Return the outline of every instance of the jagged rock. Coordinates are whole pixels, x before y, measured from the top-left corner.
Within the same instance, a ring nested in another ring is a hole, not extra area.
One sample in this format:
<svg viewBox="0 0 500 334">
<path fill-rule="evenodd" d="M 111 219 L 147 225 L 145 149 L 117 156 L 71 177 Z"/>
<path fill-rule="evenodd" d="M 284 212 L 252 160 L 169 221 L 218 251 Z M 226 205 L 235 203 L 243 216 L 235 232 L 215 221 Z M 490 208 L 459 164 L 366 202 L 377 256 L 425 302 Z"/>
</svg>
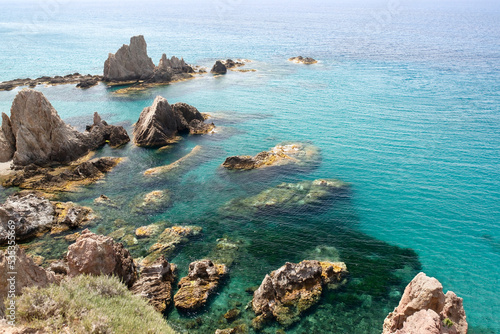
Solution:
<svg viewBox="0 0 500 334">
<path fill-rule="evenodd" d="M 6 162 L 11 160 L 15 152 L 15 138 L 13 134 L 12 129 L 11 123 L 9 117 L 4 113 L 2 113 L 2 126 L 0 129 L 0 162 Z"/>
<path fill-rule="evenodd" d="M 118 158 L 103 157 L 81 162 L 82 163 L 75 163 L 69 166 L 62 166 L 55 168 L 44 168 L 31 164 L 11 175 L 4 178 L 2 184 L 5 187 L 9 187 L 16 186 L 22 189 L 38 190 L 46 193 L 50 193 L 64 191 L 74 191 L 79 187 L 93 183 L 100 179 L 120 162 L 124 159 Z"/>
<path fill-rule="evenodd" d="M 204 122 L 204 119 L 197 109 L 184 103 L 177 103 L 171 106 L 165 98 L 157 96 L 154 101 L 153 105 L 144 109 L 141 113 L 139 119 L 134 128 L 134 141 L 138 146 L 151 147 L 156 147 L 163 146 L 170 143 L 175 136 L 180 132 L 186 132 L 191 131 L 196 134 L 209 132 L 214 128 L 213 124 L 205 127 L 198 122 Z M 206 131 L 199 130 L 203 128 Z"/>
<path fill-rule="evenodd" d="M 15 165 L 25 166 L 32 163 L 41 166 L 56 164 L 66 164 L 81 157 L 89 152 L 105 144 L 108 139 L 113 147 L 129 140 L 128 136 L 123 128 L 109 125 L 103 121 L 90 127 L 88 132 L 82 133 L 64 123 L 50 103 L 41 92 L 29 89 L 24 89 L 16 95 L 11 108 L 11 115 L 10 120 L 6 115 L 2 115 L 2 132 L 5 138 L 3 145 L 15 143 L 15 152 L 12 157 Z M 9 156 L 11 152 L 6 152 L 5 157 Z"/>
<path fill-rule="evenodd" d="M 149 300 L 149 302 L 157 311 L 162 312 L 168 308 L 172 300 L 172 285 L 175 279 L 176 265 L 168 263 L 163 256 L 149 266 L 142 269 L 140 277 L 131 288 L 131 291 L 135 294 L 140 295 Z"/>
<path fill-rule="evenodd" d="M 153 74 L 155 66 L 151 59 L 147 54 L 147 45 L 143 35 L 131 37 L 130 45 L 124 45 L 114 54 L 110 53 L 104 65 L 104 81 L 117 81 L 144 80 L 150 78 Z"/>
<path fill-rule="evenodd" d="M 316 62 L 318 61 L 312 58 L 308 57 L 297 56 L 299 57 L 294 57 L 287 59 L 290 61 L 295 63 L 308 64 L 306 65 L 313 64 L 318 63 Z"/>
<path fill-rule="evenodd" d="M 94 86 L 98 84 L 100 82 L 94 79 L 86 79 L 81 81 L 76 85 L 77 88 L 86 89 Z"/>
<path fill-rule="evenodd" d="M 205 305 L 211 293 L 213 293 L 217 288 L 221 279 L 228 273 L 225 265 L 213 263 L 211 260 L 202 260 L 193 262 L 189 266 L 189 274 L 185 277 L 182 278 L 178 285 L 179 286 L 179 290 L 174 297 L 174 301 L 176 308 L 185 311 L 190 311 L 198 309 Z"/>
<path fill-rule="evenodd" d="M 64 203 L 58 202 L 52 202 L 37 194 L 33 193 L 18 193 L 8 197 L 6 201 L 0 206 L 0 245 L 6 244 L 8 240 L 9 225 L 9 221 L 14 222 L 15 237 L 17 241 L 21 241 L 52 230 L 53 233 L 61 232 L 70 228 L 75 228 L 83 226 L 93 219 L 92 209 L 78 206 L 71 202 Z"/>
<path fill-rule="evenodd" d="M 331 199 L 336 195 L 343 194 L 348 188 L 348 184 L 339 180 L 331 179 L 319 179 L 312 181 L 304 181 L 297 183 L 284 183 L 280 184 L 275 187 L 265 190 L 257 195 L 245 198 L 240 198 L 229 201 L 220 211 L 225 214 L 234 215 L 244 215 L 256 213 L 263 210 L 272 210 L 277 211 L 288 210 L 296 208 L 315 208 L 324 204 L 327 200 Z"/>
<path fill-rule="evenodd" d="M 154 262 L 161 255 L 165 255 L 167 258 L 174 253 L 178 245 L 185 243 L 189 240 L 188 238 L 198 235 L 202 229 L 201 227 L 193 226 L 174 226 L 165 229 L 160 235 L 156 242 L 149 249 L 150 254 L 142 261 L 142 265 L 147 265 Z"/>
<path fill-rule="evenodd" d="M 289 326 L 298 320 L 301 314 L 319 301 L 324 286 L 333 282 L 342 282 L 347 274 L 347 269 L 344 263 L 340 262 L 335 263 L 329 262 L 309 261 L 305 260 L 297 264 L 287 263 L 279 269 L 266 276 L 261 285 L 254 293 L 252 304 L 253 309 L 257 317 L 254 320 L 255 327 L 260 328 L 263 321 L 267 319 L 274 318 L 283 326 Z"/>
<path fill-rule="evenodd" d="M 427 334 L 431 333 L 442 334 L 446 333 L 453 334 L 463 334 L 467 333 L 468 326 L 464 309 L 463 308 L 463 300 L 450 291 L 445 295 L 441 284 L 437 279 L 427 276 L 423 273 L 419 273 L 407 286 L 398 306 L 387 317 L 384 322 L 383 331 L 384 334 L 398 334 L 413 333 L 416 329 L 418 333 Z"/>
<path fill-rule="evenodd" d="M 284 143 L 276 146 L 270 150 L 261 152 L 255 156 L 236 156 L 228 157 L 222 165 L 224 167 L 228 169 L 244 170 L 248 170 L 273 166 L 279 166 L 291 164 L 303 165 L 313 163 L 319 160 L 319 151 L 315 146 L 302 143 Z"/>
<path fill-rule="evenodd" d="M 84 230 L 76 242 L 68 247 L 67 257 L 69 269 L 69 276 L 73 277 L 81 274 L 100 275 L 115 275 L 121 279 L 126 285 L 130 287 L 135 283 L 137 276 L 135 265 L 131 256 L 127 249 L 125 249 L 121 243 L 115 243 L 112 238 L 94 234 L 88 230 Z"/>
<path fill-rule="evenodd" d="M 225 74 L 227 73 L 227 69 L 225 65 L 219 60 L 217 60 L 211 70 L 211 73 L 216 74 Z"/>
<path fill-rule="evenodd" d="M 133 207 L 133 212 L 144 214 L 145 213 L 150 213 L 159 211 L 164 210 L 171 205 L 171 198 L 169 190 L 155 190 L 143 196 L 139 196 L 139 198 L 135 201 L 137 202 Z"/>
<path fill-rule="evenodd" d="M 4 251 L 0 251 L 0 280 L 3 284 L 0 284 L 0 295 L 2 299 L 2 303 L 0 303 L 0 315 L 4 309 L 3 299 L 12 293 L 16 296 L 22 294 L 22 288 L 32 286 L 45 287 L 52 283 L 56 283 L 58 281 L 54 273 L 50 270 L 46 270 L 35 263 L 31 257 L 26 255 L 24 251 L 19 246 L 13 246 Z M 8 279 L 15 275 L 14 284 L 16 286 L 11 289 Z M 16 272 L 16 274 L 9 275 L 8 272 Z"/>
</svg>

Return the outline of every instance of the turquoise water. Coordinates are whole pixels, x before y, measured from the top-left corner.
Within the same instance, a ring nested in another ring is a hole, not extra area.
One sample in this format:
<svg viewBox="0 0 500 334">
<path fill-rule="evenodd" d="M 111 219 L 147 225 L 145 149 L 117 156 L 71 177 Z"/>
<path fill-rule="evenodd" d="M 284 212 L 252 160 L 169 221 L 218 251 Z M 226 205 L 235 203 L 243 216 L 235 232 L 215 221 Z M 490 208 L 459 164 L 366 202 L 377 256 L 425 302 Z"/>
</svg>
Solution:
<svg viewBox="0 0 500 334">
<path fill-rule="evenodd" d="M 149 2 L 147 7 L 131 1 L 102 3 L 94 2 L 73 3 L 57 0 L 44 2 L 3 2 L 0 17 L 0 80 L 66 74 L 74 72 L 100 74 L 108 52 L 114 52 L 133 35 L 145 34 L 150 57 L 157 63 L 162 54 L 182 56 L 190 63 L 209 66 L 218 58 L 248 58 L 256 72 L 231 72 L 223 77 L 206 76 L 127 97 L 117 96 L 103 84 L 85 91 L 69 86 L 39 87 L 66 121 L 81 129 L 91 121 L 93 111 L 98 111 L 108 122 L 125 126 L 129 132 L 143 108 L 151 104 L 156 95 L 162 95 L 171 103 L 182 101 L 212 115 L 219 131 L 213 135 L 187 138 L 166 153 L 129 146 L 119 150 L 104 149 L 97 154 L 130 157 L 103 182 L 62 198 L 88 205 L 102 193 L 128 206 L 132 198 L 156 189 L 169 189 L 174 195 L 174 206 L 156 214 L 133 216 L 127 210 L 95 209 L 103 217 L 93 228 L 106 234 L 115 228 L 114 219 L 123 218 L 131 227 L 168 219 L 173 224 L 199 225 L 205 228 L 201 236 L 187 244 L 171 259 L 185 275 L 188 262 L 209 255 L 219 238 L 225 235 L 241 244 L 230 278 L 208 308 L 195 315 L 179 315 L 172 309 L 165 316 L 181 329 L 189 327 L 189 333 L 207 332 L 230 326 L 220 321 L 221 314 L 235 306 L 243 310 L 250 298 L 245 289 L 259 284 L 265 274 L 288 261 L 301 261 L 319 249 L 346 262 L 352 274 L 350 282 L 343 290 L 326 294 L 320 305 L 286 333 L 379 333 L 385 315 L 398 303 L 399 293 L 419 269 L 439 279 L 446 289 L 462 297 L 472 333 L 499 333 L 500 219 L 500 6 L 495 2 L 421 2 L 397 1 L 245 3 L 241 1 L 187 2 Z M 296 182 L 324 177 L 341 179 L 351 184 L 351 191 L 343 198 L 333 200 L 320 211 L 295 211 L 278 214 L 269 212 L 237 218 L 224 216 L 218 209 L 233 198 L 252 195 L 283 182 Z M 227 155 L 259 153 L 287 140 L 307 141 L 321 148 L 322 159 L 316 169 L 281 173 L 253 171 L 250 176 L 228 173 L 218 168 Z M 180 173 L 166 179 L 144 180 L 140 173 L 148 168 L 172 162 L 188 153 L 195 145 L 202 145 L 202 153 Z M 32 251 L 50 258 L 63 253 L 67 243 L 47 238 L 55 244 L 51 253 L 33 245 Z M 285 61 L 296 54 L 320 59 L 316 66 L 302 66 Z M 17 90 L 0 93 L 0 110 L 7 113 Z M 148 243 L 130 247 L 135 256 L 143 256 Z M 252 313 L 244 311 L 245 322 Z"/>
</svg>

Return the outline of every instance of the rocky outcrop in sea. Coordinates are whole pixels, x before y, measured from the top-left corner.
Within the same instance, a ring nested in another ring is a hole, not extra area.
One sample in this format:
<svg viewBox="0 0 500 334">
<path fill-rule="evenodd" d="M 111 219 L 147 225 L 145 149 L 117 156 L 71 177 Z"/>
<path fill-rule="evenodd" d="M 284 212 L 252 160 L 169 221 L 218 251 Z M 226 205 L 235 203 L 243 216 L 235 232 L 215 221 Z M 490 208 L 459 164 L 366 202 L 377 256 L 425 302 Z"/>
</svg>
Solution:
<svg viewBox="0 0 500 334">
<path fill-rule="evenodd" d="M 9 229 L 8 222 L 13 220 L 16 241 L 21 241 L 50 232 L 54 234 L 60 233 L 67 230 L 81 227 L 87 224 L 95 218 L 91 208 L 79 206 L 71 202 L 52 202 L 38 194 L 29 192 L 27 193 L 19 193 L 9 196 L 5 202 L 0 205 L 0 246 L 7 244 Z"/>
<path fill-rule="evenodd" d="M 16 95 L 11 108 L 11 116 L 2 115 L 2 127 L 0 137 L 0 143 L 3 147 L 1 163 L 13 159 L 14 164 L 20 166 L 35 164 L 40 166 L 69 163 L 102 146 L 108 141 L 113 142 L 114 146 L 118 146 L 130 140 L 124 128 L 110 125 L 100 119 L 98 115 L 94 119 L 94 124 L 88 128 L 86 132 L 81 133 L 64 122 L 50 103 L 41 92 L 29 89 L 23 89 Z"/>
<path fill-rule="evenodd" d="M 342 262 L 322 262 L 310 260 L 306 260 L 297 264 L 291 263 L 287 263 L 282 267 L 266 276 L 260 286 L 254 293 L 252 304 L 256 317 L 253 321 L 253 327 L 258 330 L 262 329 L 266 321 L 271 319 L 275 319 L 283 326 L 287 327 L 300 320 L 300 315 L 318 302 L 322 294 L 323 289 L 331 283 L 340 283 L 344 281 L 348 273 L 346 265 Z"/>
<path fill-rule="evenodd" d="M 227 67 L 219 60 L 217 60 L 213 66 L 210 73 L 218 75 L 225 74 L 227 73 Z"/>
<path fill-rule="evenodd" d="M 76 87 L 84 89 L 92 87 L 96 85 L 103 80 L 103 77 L 98 75 L 90 75 L 92 74 L 83 75 L 79 73 L 76 73 L 63 76 L 55 76 L 53 77 L 45 76 L 34 79 L 27 78 L 23 79 L 16 79 L 0 83 L 0 91 L 8 91 L 12 90 L 17 87 L 26 86 L 32 88 L 36 87 L 38 85 L 47 85 L 76 84 Z"/>
<path fill-rule="evenodd" d="M 203 115 L 194 107 L 184 103 L 178 103 L 170 105 L 166 99 L 158 95 L 154 101 L 152 106 L 144 108 L 134 129 L 134 143 L 139 146 L 146 147 L 160 147 L 175 142 L 175 137 L 180 133 L 202 134 L 211 132 L 215 126 L 212 124 L 206 124 Z"/>
<path fill-rule="evenodd" d="M 463 306 L 463 299 L 458 297 L 451 290 L 444 294 L 442 285 L 438 280 L 421 272 L 410 282 L 406 288 L 398 306 L 387 317 L 384 322 L 383 329 L 383 334 L 405 334 L 409 333 L 430 334 L 466 334 L 468 327 L 465 312 Z"/>
<path fill-rule="evenodd" d="M 304 64 L 308 65 L 317 63 L 317 60 L 314 59 L 310 57 L 296 56 L 298 57 L 294 57 L 287 59 L 290 61 L 295 63 Z"/>
</svg>

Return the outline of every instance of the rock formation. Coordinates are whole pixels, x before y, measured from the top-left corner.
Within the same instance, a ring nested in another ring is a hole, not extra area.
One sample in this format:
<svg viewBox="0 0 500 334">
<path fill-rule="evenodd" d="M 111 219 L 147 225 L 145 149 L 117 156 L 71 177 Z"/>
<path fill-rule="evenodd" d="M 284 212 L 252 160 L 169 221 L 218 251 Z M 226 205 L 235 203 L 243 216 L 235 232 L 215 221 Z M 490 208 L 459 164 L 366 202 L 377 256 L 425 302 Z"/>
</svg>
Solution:
<svg viewBox="0 0 500 334">
<path fill-rule="evenodd" d="M 202 228 L 195 226 L 174 226 L 165 229 L 160 235 L 157 240 L 149 249 L 150 254 L 142 261 L 142 264 L 146 266 L 153 262 L 162 255 L 167 257 L 171 256 L 179 245 L 187 242 L 189 238 L 197 235 L 201 232 Z"/>
<path fill-rule="evenodd" d="M 69 269 L 69 276 L 74 276 L 82 274 L 97 275 L 114 275 L 118 277 L 129 287 L 133 285 L 137 278 L 136 268 L 134 262 L 127 249 L 125 249 L 121 243 L 115 243 L 112 238 L 94 234 L 88 230 L 84 230 L 76 242 L 68 247 L 67 257 Z"/>
<path fill-rule="evenodd" d="M 264 321 L 271 318 L 275 318 L 282 326 L 289 326 L 299 320 L 299 315 L 308 309 L 319 301 L 324 286 L 330 283 L 342 282 L 347 274 L 347 269 L 344 263 L 340 262 L 333 263 L 331 262 L 307 261 L 299 262 L 299 264 L 287 263 L 282 267 L 266 276 L 260 286 L 254 293 L 252 304 L 253 309 L 257 316 L 252 323 L 256 329 L 261 329 Z"/>
<path fill-rule="evenodd" d="M 23 79 L 16 79 L 0 83 L 0 91 L 8 91 L 21 86 L 27 86 L 33 88 L 39 85 L 49 85 L 72 84 L 77 84 L 77 88 L 89 88 L 93 86 L 98 84 L 103 79 L 102 76 L 94 75 L 86 74 L 88 75 L 83 75 L 79 73 L 74 73 L 63 76 L 59 76 L 51 77 L 45 76 L 34 79 L 27 78 Z"/>
<path fill-rule="evenodd" d="M 198 309 L 205 305 L 209 297 L 217 288 L 221 279 L 228 273 L 225 265 L 213 263 L 211 260 L 203 260 L 192 262 L 189 266 L 189 274 L 185 277 L 182 278 L 178 285 L 179 286 L 179 290 L 174 297 L 174 301 L 176 308 L 185 311 L 190 311 Z"/>
<path fill-rule="evenodd" d="M 430 334 L 463 334 L 467 333 L 468 326 L 464 309 L 463 308 L 463 300 L 450 291 L 444 294 L 442 285 L 437 279 L 427 276 L 423 273 L 419 273 L 407 286 L 398 306 L 387 317 L 384 322 L 383 330 L 383 334 L 404 334 L 409 333 Z"/>
<path fill-rule="evenodd" d="M 9 295 L 10 288 L 7 279 L 11 277 L 7 275 L 10 272 L 16 272 L 15 279 L 15 295 L 20 295 L 23 288 L 32 286 L 45 287 L 52 283 L 56 283 L 58 281 L 54 272 L 45 269 L 34 263 L 33 259 L 25 254 L 25 253 L 21 248 L 16 246 L 11 249 L 0 251 L 0 280 L 3 284 L 0 284 L 0 294 L 2 301 L 0 304 L 0 316 L 4 309 L 3 299 Z"/>
<path fill-rule="evenodd" d="M 297 183 L 283 183 L 273 188 L 268 189 L 254 196 L 232 200 L 221 209 L 222 214 L 236 215 L 254 213 L 264 210 L 273 210 L 277 211 L 298 208 L 312 208 L 321 206 L 328 200 L 335 196 L 344 194 L 348 188 L 348 184 L 338 180 L 332 179 L 320 179 L 312 181 L 304 181 Z"/>
<path fill-rule="evenodd" d="M 147 45 L 143 35 L 135 36 L 130 39 L 130 45 L 124 45 L 114 54 L 110 53 L 104 64 L 104 81 L 119 81 L 142 80 L 146 80 L 152 76 L 155 68 L 154 64 L 147 54 Z"/>
<path fill-rule="evenodd" d="M 303 165 L 315 162 L 319 160 L 319 149 L 312 145 L 301 143 L 284 143 L 276 146 L 270 150 L 261 152 L 255 156 L 236 156 L 228 157 L 222 165 L 224 167 L 228 169 L 244 170 L 248 170 L 273 166 L 279 166 L 291 164 Z"/>
<path fill-rule="evenodd" d="M 0 129 L 0 162 L 6 162 L 11 160 L 15 152 L 15 138 L 12 132 L 12 126 L 9 117 L 4 113 L 2 113 L 2 126 Z"/>
<path fill-rule="evenodd" d="M 171 198 L 169 190 L 156 190 L 151 192 L 150 192 L 143 196 L 141 196 L 136 200 L 136 204 L 133 205 L 133 212 L 143 214 L 156 212 L 167 209 L 171 204 Z"/>
<path fill-rule="evenodd" d="M 287 59 L 290 61 L 296 63 L 306 64 L 308 65 L 317 63 L 317 60 L 316 60 L 312 58 L 308 57 L 297 56 L 299 57 L 294 57 Z"/>
<path fill-rule="evenodd" d="M 153 147 L 163 146 L 172 142 L 175 136 L 180 132 L 189 132 L 193 134 L 208 133 L 214 128 L 214 124 L 204 124 L 204 118 L 197 109 L 184 103 L 177 103 L 171 106 L 166 99 L 157 95 L 152 106 L 144 108 L 134 129 L 134 141 L 138 146 Z"/>
<path fill-rule="evenodd" d="M 211 73 L 216 74 L 225 74 L 227 73 L 227 69 L 225 65 L 219 60 L 217 60 L 211 70 Z"/>
<path fill-rule="evenodd" d="M 60 163 L 65 164 L 77 159 L 105 144 L 107 140 L 112 141 L 117 146 L 129 140 L 124 128 L 108 125 L 98 117 L 98 122 L 94 121 L 94 125 L 84 134 L 64 123 L 50 103 L 41 92 L 29 89 L 24 89 L 18 93 L 13 102 L 11 109 L 11 115 L 10 120 L 6 115 L 2 115 L 2 136 L 0 136 L 0 144 L 8 150 L 3 154 L 2 161 L 9 158 L 11 151 L 15 151 L 12 157 L 14 164 L 22 166 L 33 164 L 41 166 Z"/>
<path fill-rule="evenodd" d="M 148 83 L 166 83 L 171 81 L 192 78 L 191 73 L 195 73 L 194 72 L 193 68 L 185 63 L 184 59 L 179 59 L 173 55 L 169 60 L 165 53 L 160 60 L 158 65 L 155 69 L 152 77 L 147 80 Z"/>
<path fill-rule="evenodd" d="M 52 193 L 66 191 L 75 191 L 79 187 L 93 183 L 102 178 L 108 172 L 124 159 L 118 158 L 103 157 L 81 162 L 77 162 L 73 163 L 68 166 L 61 166 L 54 168 L 49 168 L 39 167 L 33 164 L 28 165 L 18 170 L 13 174 L 6 177 L 2 180 L 2 186 L 7 187 L 15 186 L 23 189 L 38 190 L 48 195 Z"/>
<path fill-rule="evenodd" d="M 50 231 L 53 233 L 61 232 L 71 228 L 76 228 L 84 225 L 94 218 L 91 208 L 78 206 L 71 202 L 64 203 L 58 202 L 52 202 L 35 193 L 18 193 L 8 197 L 6 201 L 0 205 L 0 245 L 4 245 L 8 242 L 9 221 L 14 222 L 14 228 L 16 240 L 20 241 Z"/>
<path fill-rule="evenodd" d="M 175 279 L 176 265 L 168 263 L 163 256 L 149 266 L 142 269 L 140 277 L 131 288 L 131 291 L 135 294 L 140 295 L 149 300 L 149 302 L 157 311 L 162 312 L 168 308 L 172 300 L 172 285 Z"/>
</svg>

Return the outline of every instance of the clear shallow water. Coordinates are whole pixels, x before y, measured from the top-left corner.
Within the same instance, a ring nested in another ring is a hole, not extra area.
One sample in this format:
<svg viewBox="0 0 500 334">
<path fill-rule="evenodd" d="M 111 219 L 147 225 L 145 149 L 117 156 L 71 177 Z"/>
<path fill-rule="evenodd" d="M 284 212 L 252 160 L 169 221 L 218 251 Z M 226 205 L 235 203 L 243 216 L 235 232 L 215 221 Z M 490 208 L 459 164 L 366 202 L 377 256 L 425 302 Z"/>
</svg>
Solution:
<svg viewBox="0 0 500 334">
<path fill-rule="evenodd" d="M 70 86 L 40 88 L 65 120 L 80 128 L 91 121 L 92 111 L 99 111 L 108 122 L 124 124 L 128 130 L 158 93 L 172 102 L 183 101 L 213 115 L 221 131 L 214 136 L 188 137 L 171 151 L 162 153 L 128 146 L 120 150 L 105 149 L 98 154 L 128 156 L 130 160 L 119 167 L 102 183 L 64 197 L 88 205 L 102 193 L 125 201 L 150 190 L 168 188 L 174 195 L 175 205 L 159 215 L 126 218 L 129 214 L 102 210 L 103 221 L 94 229 L 104 232 L 114 230 L 113 219 L 122 218 L 134 227 L 160 220 L 203 226 L 203 236 L 187 245 L 172 260 L 184 275 L 189 261 L 208 255 L 223 234 L 242 242 L 240 257 L 232 269 L 231 277 L 209 309 L 193 317 L 202 317 L 203 325 L 190 333 L 228 326 L 217 322 L 237 299 L 244 305 L 252 298 L 243 291 L 259 283 L 265 274 L 288 261 L 299 261 L 319 246 L 334 246 L 353 274 L 351 282 L 343 291 L 325 296 L 322 304 L 289 333 L 318 332 L 379 333 L 385 314 L 398 303 L 397 290 L 401 290 L 419 267 L 462 297 L 472 332 L 500 333 L 498 285 L 500 254 L 500 199 L 499 150 L 500 146 L 499 7 L 496 3 L 414 3 L 401 1 L 401 7 L 381 21 L 380 17 L 389 10 L 387 2 L 280 3 L 251 5 L 238 2 L 194 3 L 150 3 L 147 9 L 131 2 L 102 4 L 92 3 L 75 4 L 56 2 L 46 15 L 39 3 L 2 4 L 7 10 L 0 12 L 0 80 L 47 75 L 62 75 L 74 72 L 100 74 L 105 57 L 136 34 L 145 34 L 150 55 L 156 63 L 163 52 L 184 57 L 190 63 L 211 65 L 216 58 L 250 58 L 257 73 L 231 73 L 221 78 L 205 77 L 152 90 L 138 96 L 117 97 L 102 85 L 83 91 Z M 282 182 L 296 182 L 325 177 L 338 178 L 353 184 L 349 198 L 331 203 L 323 212 L 296 212 L 285 215 L 264 214 L 241 220 L 225 218 L 216 210 L 233 197 L 252 195 Z M 255 176 L 255 183 L 220 171 L 218 167 L 227 155 L 254 154 L 285 140 L 310 141 L 321 149 L 322 160 L 317 169 L 300 173 Z M 176 178 L 145 184 L 139 173 L 150 167 L 168 163 L 188 153 L 196 145 L 203 145 L 201 158 Z M 288 63 L 286 58 L 301 54 L 321 59 L 318 65 L 306 67 Z M 0 92 L 0 110 L 7 113 L 17 91 Z M 182 316 L 171 310 L 168 316 L 174 323 L 187 326 Z M 390 245 L 413 249 L 418 255 L 419 265 L 412 254 Z M 140 245 L 133 250 L 138 256 L 146 246 Z M 61 242 L 59 253 L 68 246 Z M 375 268 L 373 274 L 363 264 Z M 373 282 L 383 282 L 383 288 Z"/>
</svg>

